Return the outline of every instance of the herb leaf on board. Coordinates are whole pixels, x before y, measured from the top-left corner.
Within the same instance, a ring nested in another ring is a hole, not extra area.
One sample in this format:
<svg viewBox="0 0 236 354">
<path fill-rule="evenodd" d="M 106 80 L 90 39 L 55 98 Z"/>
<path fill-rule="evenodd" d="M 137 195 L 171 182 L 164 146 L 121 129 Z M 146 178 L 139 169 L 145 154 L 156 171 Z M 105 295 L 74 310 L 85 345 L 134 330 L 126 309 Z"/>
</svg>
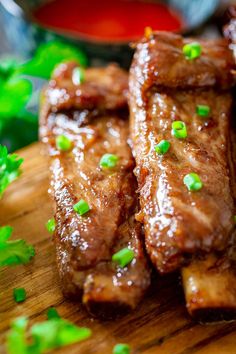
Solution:
<svg viewBox="0 0 236 354">
<path fill-rule="evenodd" d="M 3 226 L 5 227 L 0 227 L 0 266 L 10 266 L 28 263 L 35 254 L 35 251 L 33 246 L 28 244 L 23 240 L 22 239 L 16 240 L 8 240 L 11 236 L 13 230 L 12 227 L 8 226 Z"/>
</svg>

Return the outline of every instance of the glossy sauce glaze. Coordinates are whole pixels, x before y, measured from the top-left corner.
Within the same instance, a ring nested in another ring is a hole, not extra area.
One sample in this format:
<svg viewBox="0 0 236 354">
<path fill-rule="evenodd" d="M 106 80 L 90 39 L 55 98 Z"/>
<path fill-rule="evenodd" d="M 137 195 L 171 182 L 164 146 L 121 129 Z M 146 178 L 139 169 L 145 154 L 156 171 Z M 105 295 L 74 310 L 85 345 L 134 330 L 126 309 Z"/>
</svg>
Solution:
<svg viewBox="0 0 236 354">
<path fill-rule="evenodd" d="M 202 52 L 200 57 L 192 61 L 185 58 L 182 49 L 185 44 L 191 42 L 191 39 L 184 39 L 178 35 L 159 32 L 139 42 L 137 48 L 131 70 L 130 79 L 131 132 L 137 167 L 136 171 L 139 187 L 141 208 L 145 231 L 146 248 L 154 264 L 160 272 L 166 273 L 177 269 L 194 255 L 222 250 L 227 247 L 233 228 L 234 207 L 230 179 L 229 126 L 232 104 L 232 97 L 229 90 L 234 84 L 233 70 L 235 63 L 225 40 L 201 42 Z M 189 192 L 183 182 L 184 176 L 192 172 L 197 173 L 203 181 L 203 188 L 196 192 Z M 186 139 L 178 139 L 172 136 L 171 131 L 172 122 L 180 120 L 186 124 L 188 134 Z M 157 155 L 154 148 L 163 138 L 170 142 L 170 150 L 163 156 Z M 199 103 L 210 107 L 211 114 L 206 120 L 196 115 L 196 107 Z"/>
<path fill-rule="evenodd" d="M 101 316 L 109 317 L 115 313 L 134 309 L 142 297 L 150 282 L 150 276 L 141 241 L 141 225 L 134 219 L 138 206 L 138 201 L 135 192 L 137 187 L 135 178 L 133 174 L 134 162 L 130 148 L 127 142 L 129 131 L 126 94 L 127 90 L 127 74 L 116 66 L 112 65 L 106 68 L 88 69 L 85 73 L 85 82 L 80 85 L 74 85 L 72 78 L 76 63 L 67 63 L 59 66 L 44 94 L 44 100 L 41 111 L 41 125 L 40 132 L 42 140 L 47 146 L 50 157 L 52 193 L 56 204 L 56 212 L 55 217 L 57 225 L 54 240 L 56 247 L 58 267 L 65 295 L 79 299 L 82 294 L 83 302 L 91 313 Z M 135 252 L 135 257 L 129 265 L 123 268 L 112 262 L 112 255 L 125 247 L 130 247 Z M 102 156 L 107 153 L 114 154 L 119 157 L 118 165 L 111 170 L 100 168 L 99 163 Z M 61 134 L 66 135 L 74 145 L 70 152 L 60 152 L 55 144 L 55 138 Z M 92 209 L 84 216 L 79 216 L 72 207 L 81 199 L 85 200 Z"/>
<path fill-rule="evenodd" d="M 125 41 L 137 39 L 142 35 L 146 26 L 150 26 L 155 30 L 177 31 L 183 28 L 184 24 L 179 13 L 164 4 L 149 2 L 129 0 L 104 0 L 100 1 L 94 0 L 55 0 L 47 3 L 34 11 L 34 17 L 41 25 L 54 29 L 59 30 L 84 37 L 101 41 Z"/>
<path fill-rule="evenodd" d="M 226 253 L 220 257 L 212 254 L 203 259 L 195 259 L 189 266 L 182 268 L 182 276 L 187 309 L 188 309 L 189 314 L 199 321 L 204 322 L 216 322 L 226 320 L 236 320 L 236 269 L 235 265 L 236 257 L 236 251 L 235 247 L 231 247 Z"/>
</svg>

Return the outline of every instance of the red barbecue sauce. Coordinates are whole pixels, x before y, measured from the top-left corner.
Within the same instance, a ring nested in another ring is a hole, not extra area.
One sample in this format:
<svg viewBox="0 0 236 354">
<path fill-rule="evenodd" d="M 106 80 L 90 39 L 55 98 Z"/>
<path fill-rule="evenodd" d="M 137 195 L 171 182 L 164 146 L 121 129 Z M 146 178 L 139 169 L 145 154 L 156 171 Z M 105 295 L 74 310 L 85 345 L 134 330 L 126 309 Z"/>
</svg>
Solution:
<svg viewBox="0 0 236 354">
<path fill-rule="evenodd" d="M 55 0 L 47 3 L 36 9 L 34 13 L 34 17 L 36 21 L 45 27 L 69 33 L 75 35 L 90 39 L 94 39 L 98 41 L 114 41 L 119 42 L 136 39 L 143 35 L 145 26 L 149 26 L 154 30 L 178 31 L 182 28 L 184 24 L 179 13 L 170 8 L 166 5 L 160 3 L 130 0 Z"/>
</svg>

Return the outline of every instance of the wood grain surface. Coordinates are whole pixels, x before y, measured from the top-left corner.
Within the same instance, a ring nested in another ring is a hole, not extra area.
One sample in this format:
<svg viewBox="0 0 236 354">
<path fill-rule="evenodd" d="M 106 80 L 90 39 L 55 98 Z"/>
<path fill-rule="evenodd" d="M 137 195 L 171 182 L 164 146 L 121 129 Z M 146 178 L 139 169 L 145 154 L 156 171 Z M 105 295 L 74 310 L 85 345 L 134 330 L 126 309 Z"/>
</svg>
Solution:
<svg viewBox="0 0 236 354">
<path fill-rule="evenodd" d="M 127 343 L 132 347 L 132 353 L 159 354 L 236 354 L 236 322 L 218 324 L 207 326 L 201 325 L 192 321 L 186 312 L 182 290 L 178 274 L 159 279 L 154 273 L 152 287 L 136 311 L 114 321 L 100 321 L 90 317 L 79 302 L 71 302 L 62 297 L 56 270 L 53 244 L 50 236 L 45 228 L 45 222 L 53 216 L 53 204 L 48 195 L 49 182 L 48 175 L 47 159 L 42 153 L 42 146 L 38 143 L 19 151 L 20 156 L 25 158 L 22 176 L 9 187 L 4 197 L 0 202 L 0 225 L 10 225 L 14 227 L 13 238 L 23 238 L 36 247 L 36 255 L 33 261 L 29 265 L 0 269 L 0 354 L 6 353 L 4 345 L 7 331 L 11 320 L 21 315 L 29 316 L 31 324 L 46 319 L 46 310 L 51 306 L 55 306 L 61 316 L 79 325 L 91 327 L 93 333 L 91 340 L 54 351 L 55 353 L 76 354 L 88 354 L 92 353 L 105 354 L 112 353 L 113 345 L 119 342 Z M 27 294 L 27 300 L 21 304 L 16 304 L 13 299 L 12 292 L 14 287 L 25 287 Z"/>
</svg>

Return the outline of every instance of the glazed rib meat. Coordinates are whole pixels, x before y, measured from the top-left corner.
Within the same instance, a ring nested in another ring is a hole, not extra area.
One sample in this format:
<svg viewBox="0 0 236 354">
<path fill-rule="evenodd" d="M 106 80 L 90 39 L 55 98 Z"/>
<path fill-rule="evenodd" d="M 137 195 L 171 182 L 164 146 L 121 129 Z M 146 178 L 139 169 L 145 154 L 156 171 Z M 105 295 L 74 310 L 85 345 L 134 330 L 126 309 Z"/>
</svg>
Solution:
<svg viewBox="0 0 236 354">
<path fill-rule="evenodd" d="M 202 52 L 201 56 L 194 60 L 185 59 L 182 48 L 187 43 L 191 43 L 192 39 L 184 39 L 178 35 L 166 33 L 156 33 L 138 42 L 130 74 L 130 90 L 131 130 L 134 154 L 137 166 L 135 172 L 138 180 L 141 209 L 138 219 L 144 223 L 146 248 L 154 265 L 162 273 L 173 271 L 185 264 L 194 256 L 216 252 L 221 252 L 227 248 L 231 238 L 233 226 L 234 205 L 230 177 L 229 123 L 231 114 L 232 99 L 230 89 L 234 84 L 233 71 L 235 67 L 232 54 L 224 40 L 212 41 L 200 41 Z M 203 189 L 191 193 L 183 183 L 184 176 L 190 173 L 197 173 L 203 182 Z M 170 134 L 173 121 L 183 121 L 186 125 L 188 136 L 184 139 L 178 139 Z M 164 155 L 158 155 L 153 147 L 162 140 L 170 141 L 170 150 Z M 196 113 L 197 104 L 210 106 L 210 114 L 208 118 L 199 117 Z"/>
<path fill-rule="evenodd" d="M 187 309 L 190 314 L 196 319 L 202 322 L 212 322 L 226 320 L 236 320 L 236 245 L 235 230 L 234 230 L 227 249 L 223 254 L 211 254 L 202 256 L 198 259 L 194 259 L 191 263 L 182 269 L 182 277 Z M 236 193 L 236 134 L 235 123 L 233 122 L 230 128 L 230 133 L 228 137 L 230 149 L 230 180 L 232 188 L 232 195 L 234 199 L 234 205 L 235 207 Z"/>
<path fill-rule="evenodd" d="M 48 87 L 44 92 L 41 113 L 41 125 L 40 132 L 42 141 L 46 144 L 50 158 L 51 174 L 51 187 L 56 206 L 56 230 L 54 236 L 58 268 L 65 295 L 73 297 L 82 296 L 83 302 L 92 314 L 108 317 L 129 309 L 134 309 L 144 294 L 150 282 L 150 275 L 143 250 L 141 236 L 141 227 L 134 217 L 138 207 L 138 201 L 136 195 L 136 180 L 133 174 L 134 163 L 128 143 L 128 137 L 129 129 L 128 125 L 127 92 L 127 74 L 115 65 L 104 68 L 88 69 L 85 73 L 85 81 L 80 84 L 73 79 L 78 66 L 74 63 L 69 63 L 58 66 Z M 131 263 L 123 268 L 112 262 L 112 255 L 126 246 L 134 251 L 135 257 Z M 119 158 L 117 166 L 111 169 L 102 169 L 98 163 L 105 153 L 114 154 Z M 69 138 L 73 145 L 72 149 L 68 152 L 59 151 L 55 142 L 58 135 L 64 135 Z M 85 215 L 81 216 L 73 210 L 73 206 L 81 199 L 85 200 L 90 207 L 90 211 Z"/>
<path fill-rule="evenodd" d="M 200 259 L 195 259 L 187 266 L 182 268 L 182 277 L 187 309 L 191 316 L 200 321 L 205 323 L 232 320 L 236 320 L 236 258 L 235 239 L 233 244 L 226 253 L 220 256 L 218 255 L 212 254 Z"/>
</svg>

